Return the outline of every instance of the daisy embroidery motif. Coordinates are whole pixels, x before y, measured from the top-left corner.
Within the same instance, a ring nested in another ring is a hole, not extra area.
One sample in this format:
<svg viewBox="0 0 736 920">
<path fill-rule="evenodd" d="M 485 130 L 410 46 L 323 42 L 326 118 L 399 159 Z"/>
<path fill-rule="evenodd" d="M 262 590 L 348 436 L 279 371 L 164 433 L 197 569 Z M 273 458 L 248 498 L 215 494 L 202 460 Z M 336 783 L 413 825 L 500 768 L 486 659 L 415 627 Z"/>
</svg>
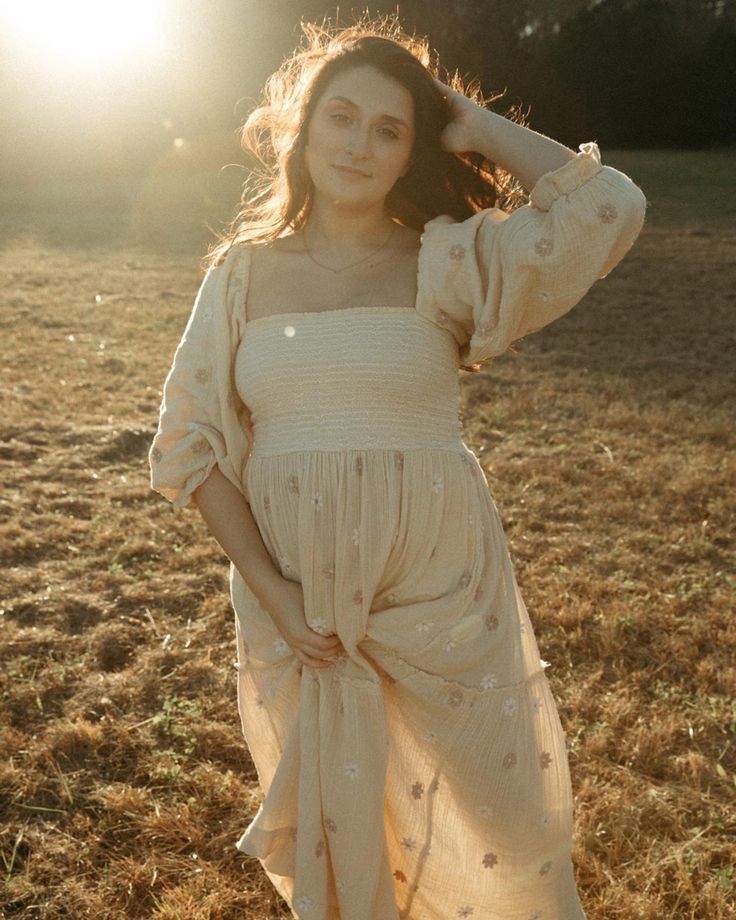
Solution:
<svg viewBox="0 0 736 920">
<path fill-rule="evenodd" d="M 297 910 L 302 911 L 307 911 L 311 910 L 314 905 L 312 898 L 305 896 L 301 896 L 296 898 L 294 905 Z"/>
<path fill-rule="evenodd" d="M 321 493 L 314 493 L 312 499 L 312 503 L 316 510 L 322 509 L 323 505 L 323 499 Z"/>
<path fill-rule="evenodd" d="M 443 478 L 441 474 L 435 473 L 432 480 L 432 492 L 437 493 L 441 492 L 443 488 Z"/>
<path fill-rule="evenodd" d="M 512 716 L 517 711 L 518 705 L 517 701 L 513 697 L 509 697 L 504 701 L 503 706 L 503 714 L 506 716 Z"/>
<path fill-rule="evenodd" d="M 402 846 L 409 851 L 413 851 L 416 847 L 416 841 L 412 838 L 404 837 L 402 840 Z"/>
<path fill-rule="evenodd" d="M 492 868 L 498 863 L 498 858 L 495 853 L 489 852 L 484 855 L 483 860 L 483 866 L 486 868 Z"/>
<path fill-rule="evenodd" d="M 467 917 L 471 916 L 474 912 L 474 908 L 470 906 L 466 905 L 458 908 L 457 915 L 459 917 Z"/>
<path fill-rule="evenodd" d="M 411 793 L 414 799 L 419 799 L 422 797 L 424 790 L 424 786 L 421 782 L 417 781 L 412 785 L 411 789 Z"/>
<path fill-rule="evenodd" d="M 617 217 L 617 211 L 615 207 L 608 202 L 606 202 L 600 206 L 597 213 L 600 220 L 604 223 L 611 223 L 615 221 Z"/>
<path fill-rule="evenodd" d="M 480 683 L 480 687 L 485 690 L 496 688 L 498 681 L 495 675 L 489 673 L 483 677 Z"/>
<path fill-rule="evenodd" d="M 358 528 L 354 528 L 352 532 L 352 541 L 353 545 L 358 546 L 360 543 L 360 534 Z"/>
<path fill-rule="evenodd" d="M 344 774 L 349 778 L 354 781 L 359 777 L 360 771 L 359 765 L 353 762 L 349 762 L 344 765 Z"/>
</svg>

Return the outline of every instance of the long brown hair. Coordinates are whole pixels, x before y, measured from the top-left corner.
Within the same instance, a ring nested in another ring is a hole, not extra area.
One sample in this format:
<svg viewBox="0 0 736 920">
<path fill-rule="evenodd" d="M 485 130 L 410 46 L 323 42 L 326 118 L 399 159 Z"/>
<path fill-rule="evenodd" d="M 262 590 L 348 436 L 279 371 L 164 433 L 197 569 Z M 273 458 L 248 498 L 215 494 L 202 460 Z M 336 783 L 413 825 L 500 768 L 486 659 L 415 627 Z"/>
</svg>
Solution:
<svg viewBox="0 0 736 920">
<path fill-rule="evenodd" d="M 355 25 L 343 27 L 302 23 L 303 41 L 266 83 L 262 103 L 252 111 L 240 131 L 240 146 L 256 161 L 244 183 L 238 211 L 225 233 L 212 245 L 204 259 L 204 267 L 218 265 L 233 246 L 240 242 L 269 241 L 301 228 L 309 215 L 313 193 L 305 162 L 307 130 L 316 102 L 333 77 L 353 67 L 368 65 L 401 83 L 411 94 L 414 102 L 415 140 L 409 172 L 397 181 L 385 201 L 388 212 L 401 223 L 421 231 L 427 221 L 443 213 L 462 221 L 482 208 L 497 207 L 510 211 L 524 202 L 521 188 L 515 179 L 478 153 L 454 154 L 443 150 L 439 134 L 450 121 L 450 106 L 433 80 L 441 77 L 439 64 L 426 39 L 406 34 L 394 16 L 371 18 L 366 13 Z M 459 73 L 444 76 L 444 82 L 482 105 L 489 105 L 504 94 L 483 99 L 477 81 L 466 86 Z M 513 106 L 505 116 L 523 124 L 521 112 Z"/>
<path fill-rule="evenodd" d="M 501 92 L 485 100 L 476 81 L 465 84 L 459 73 L 440 75 L 440 66 L 426 39 L 406 34 L 395 16 L 372 18 L 366 13 L 354 26 L 342 27 L 302 23 L 303 41 L 266 83 L 262 103 L 252 111 L 239 133 L 242 149 L 256 161 L 243 185 L 238 211 L 225 233 L 210 248 L 203 260 L 204 269 L 219 264 L 235 244 L 269 241 L 301 228 L 308 217 L 312 201 L 312 187 L 305 161 L 307 130 L 317 101 L 333 77 L 353 67 L 369 65 L 397 81 L 411 93 L 414 104 L 415 139 L 408 173 L 396 181 L 386 200 L 386 210 L 401 223 L 421 231 L 428 220 L 446 214 L 461 222 L 483 208 L 496 207 L 509 212 L 527 201 L 518 181 L 480 153 L 453 154 L 441 148 L 440 135 L 451 119 L 450 105 L 433 79 L 437 78 L 485 107 L 505 95 Z M 524 125 L 524 115 L 513 106 L 504 116 Z M 479 371 L 485 363 L 460 366 L 468 372 Z"/>
</svg>

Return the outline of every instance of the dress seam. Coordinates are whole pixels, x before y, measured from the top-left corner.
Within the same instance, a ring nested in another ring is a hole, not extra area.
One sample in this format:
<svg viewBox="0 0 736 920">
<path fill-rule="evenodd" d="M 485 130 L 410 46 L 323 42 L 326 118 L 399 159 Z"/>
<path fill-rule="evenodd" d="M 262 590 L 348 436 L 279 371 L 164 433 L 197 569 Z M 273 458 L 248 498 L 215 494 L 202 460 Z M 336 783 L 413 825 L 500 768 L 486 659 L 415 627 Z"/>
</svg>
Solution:
<svg viewBox="0 0 736 920">
<path fill-rule="evenodd" d="M 461 445 L 457 448 L 430 445 L 428 446 L 414 446 L 410 447 L 402 446 L 392 446 L 378 447 L 374 446 L 360 447 L 316 448 L 299 448 L 260 454 L 252 453 L 248 459 L 253 460 L 296 454 L 304 454 L 323 453 L 340 454 L 362 452 L 381 453 L 379 452 L 393 453 L 397 452 L 406 453 L 417 451 L 439 451 L 466 456 L 471 453 L 474 457 L 473 452 Z"/>
</svg>

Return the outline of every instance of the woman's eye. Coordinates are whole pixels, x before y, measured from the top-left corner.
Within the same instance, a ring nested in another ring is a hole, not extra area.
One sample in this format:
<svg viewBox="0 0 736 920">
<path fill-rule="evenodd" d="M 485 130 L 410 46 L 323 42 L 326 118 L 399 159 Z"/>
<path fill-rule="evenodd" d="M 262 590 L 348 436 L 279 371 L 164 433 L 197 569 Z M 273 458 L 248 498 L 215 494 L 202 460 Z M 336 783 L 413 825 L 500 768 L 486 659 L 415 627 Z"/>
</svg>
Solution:
<svg viewBox="0 0 736 920">
<path fill-rule="evenodd" d="M 380 129 L 382 133 L 386 136 L 394 139 L 398 139 L 398 135 L 393 129 L 384 127 L 385 128 Z"/>
<path fill-rule="evenodd" d="M 350 120 L 346 113 L 336 112 L 338 113 L 332 113 L 330 117 L 334 120 L 339 121 L 345 121 Z"/>
</svg>

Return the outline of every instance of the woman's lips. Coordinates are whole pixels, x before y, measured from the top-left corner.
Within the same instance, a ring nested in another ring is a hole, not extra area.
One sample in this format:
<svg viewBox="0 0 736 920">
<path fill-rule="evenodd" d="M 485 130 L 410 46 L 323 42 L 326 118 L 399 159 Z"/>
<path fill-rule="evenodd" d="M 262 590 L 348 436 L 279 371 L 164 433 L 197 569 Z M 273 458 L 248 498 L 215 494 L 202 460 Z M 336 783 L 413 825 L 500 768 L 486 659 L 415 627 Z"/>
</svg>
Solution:
<svg viewBox="0 0 736 920">
<path fill-rule="evenodd" d="M 350 167 L 333 164 L 333 168 L 337 170 L 341 174 L 347 177 L 363 178 L 367 178 L 368 175 L 357 169 Z"/>
</svg>

